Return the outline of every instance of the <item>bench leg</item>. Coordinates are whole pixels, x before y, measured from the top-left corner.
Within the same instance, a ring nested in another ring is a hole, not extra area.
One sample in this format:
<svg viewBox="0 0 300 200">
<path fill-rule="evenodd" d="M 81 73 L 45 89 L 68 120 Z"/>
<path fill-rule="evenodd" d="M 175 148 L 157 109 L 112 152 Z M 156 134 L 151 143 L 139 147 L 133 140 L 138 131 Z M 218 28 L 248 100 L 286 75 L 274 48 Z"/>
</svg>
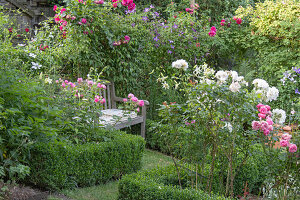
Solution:
<svg viewBox="0 0 300 200">
<path fill-rule="evenodd" d="M 141 123 L 141 135 L 145 140 L 145 133 L 146 125 L 145 121 Z"/>
</svg>

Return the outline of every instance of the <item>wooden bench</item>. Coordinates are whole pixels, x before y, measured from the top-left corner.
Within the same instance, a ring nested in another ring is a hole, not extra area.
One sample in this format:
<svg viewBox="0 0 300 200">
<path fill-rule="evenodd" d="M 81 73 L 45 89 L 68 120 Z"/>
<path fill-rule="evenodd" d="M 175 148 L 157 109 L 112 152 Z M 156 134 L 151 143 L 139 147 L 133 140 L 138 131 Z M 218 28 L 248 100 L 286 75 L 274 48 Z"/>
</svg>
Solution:
<svg viewBox="0 0 300 200">
<path fill-rule="evenodd" d="M 100 118 L 99 124 L 100 123 L 104 121 L 104 127 L 105 125 L 105 121 L 111 114 L 110 118 L 112 118 L 113 114 L 116 113 L 120 113 L 125 112 L 117 108 L 117 103 L 119 102 L 123 102 L 124 98 L 116 97 L 115 92 L 114 83 L 112 82 L 107 82 L 109 81 L 102 83 L 106 86 L 106 90 L 105 90 L 99 94 L 104 97 L 106 100 L 105 104 L 104 102 L 104 107 L 103 114 Z M 146 108 L 149 104 L 150 103 L 146 100 L 142 100 L 144 101 L 144 106 L 141 107 L 140 115 L 129 117 L 129 118 L 124 120 L 124 119 L 119 121 L 112 126 L 116 129 L 120 129 L 131 126 L 137 124 L 141 124 L 141 135 L 144 139 L 145 138 L 146 118 Z"/>
</svg>

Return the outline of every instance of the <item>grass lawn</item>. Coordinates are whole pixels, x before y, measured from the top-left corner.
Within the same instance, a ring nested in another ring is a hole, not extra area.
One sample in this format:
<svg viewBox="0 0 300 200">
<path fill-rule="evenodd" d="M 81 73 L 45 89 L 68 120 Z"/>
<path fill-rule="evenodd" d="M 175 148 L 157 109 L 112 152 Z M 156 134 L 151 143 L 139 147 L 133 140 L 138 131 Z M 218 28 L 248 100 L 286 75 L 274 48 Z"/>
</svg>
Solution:
<svg viewBox="0 0 300 200">
<path fill-rule="evenodd" d="M 117 187 L 118 181 L 111 181 L 106 184 L 102 184 L 97 186 L 90 187 L 77 189 L 75 190 L 68 190 L 61 192 L 72 199 L 77 200 L 116 200 L 118 195 L 118 189 Z M 165 155 L 158 152 L 146 149 L 142 160 L 142 169 L 150 169 L 158 166 L 164 166 L 169 164 L 172 163 L 172 159 L 169 157 Z M 49 200 L 52 198 L 48 198 Z"/>
</svg>

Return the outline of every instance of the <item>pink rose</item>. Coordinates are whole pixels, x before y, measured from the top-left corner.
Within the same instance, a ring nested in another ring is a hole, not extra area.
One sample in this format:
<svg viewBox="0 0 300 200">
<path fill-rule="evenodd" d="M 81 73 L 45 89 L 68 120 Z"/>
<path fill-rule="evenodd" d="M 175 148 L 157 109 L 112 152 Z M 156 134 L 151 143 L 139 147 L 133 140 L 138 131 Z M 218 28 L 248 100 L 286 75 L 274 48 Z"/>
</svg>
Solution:
<svg viewBox="0 0 300 200">
<path fill-rule="evenodd" d="M 130 99 L 134 102 L 138 102 L 138 98 L 137 97 L 133 97 Z"/>
<path fill-rule="evenodd" d="M 185 124 L 185 125 L 189 126 L 190 124 L 190 123 L 186 121 Z"/>
<path fill-rule="evenodd" d="M 263 119 L 267 117 L 266 116 L 265 114 L 258 113 L 258 117 Z"/>
<path fill-rule="evenodd" d="M 207 34 L 211 37 L 214 37 L 216 34 L 216 32 L 212 31 L 211 31 Z"/>
<path fill-rule="evenodd" d="M 104 99 L 101 99 L 100 103 L 103 104 L 107 101 L 103 98 Z"/>
<path fill-rule="evenodd" d="M 267 122 L 263 121 L 261 123 L 261 129 L 262 131 L 269 130 L 269 126 Z"/>
<path fill-rule="evenodd" d="M 124 39 L 128 41 L 130 40 L 130 37 L 127 35 L 126 36 L 125 34 Z"/>
<path fill-rule="evenodd" d="M 62 84 L 63 89 L 64 88 L 66 87 L 66 86 L 64 82 Z"/>
<path fill-rule="evenodd" d="M 129 95 L 128 93 L 128 98 L 133 98 L 134 96 L 131 92 Z"/>
<path fill-rule="evenodd" d="M 280 146 L 283 147 L 287 147 L 289 144 L 290 143 L 286 140 L 280 140 Z"/>
<path fill-rule="evenodd" d="M 63 81 L 67 84 L 69 81 L 67 80 Z"/>
<path fill-rule="evenodd" d="M 56 80 L 56 83 L 59 83 L 59 80 Z"/>
<path fill-rule="evenodd" d="M 262 114 L 267 114 L 268 110 L 266 106 L 262 106 L 261 108 L 260 106 L 259 112 Z"/>
<path fill-rule="evenodd" d="M 61 26 L 59 27 L 62 32 L 63 30 L 63 26 Z"/>
<path fill-rule="evenodd" d="M 273 126 L 271 125 L 269 125 L 268 129 L 269 131 L 273 131 Z"/>
<path fill-rule="evenodd" d="M 293 136 L 286 133 L 284 134 L 283 134 L 281 138 L 283 139 L 281 140 L 285 140 L 290 141 L 290 140 L 292 137 Z"/>
<path fill-rule="evenodd" d="M 242 23 L 242 19 L 240 18 L 239 17 L 236 21 L 237 24 L 241 24 Z"/>
<path fill-rule="evenodd" d="M 191 124 L 194 124 L 195 122 L 195 120 L 193 120 L 192 119 Z"/>
<path fill-rule="evenodd" d="M 119 1 L 117 0 L 112 0 L 113 3 Z"/>
<path fill-rule="evenodd" d="M 263 132 L 266 137 L 270 132 L 268 129 L 265 129 Z"/>
<path fill-rule="evenodd" d="M 61 14 L 64 14 L 62 13 L 66 11 L 66 8 L 62 8 L 61 10 Z"/>
<path fill-rule="evenodd" d="M 98 88 L 102 88 L 102 84 L 100 83 L 98 83 L 97 86 Z"/>
<path fill-rule="evenodd" d="M 252 129 L 255 130 L 259 130 L 261 127 L 261 123 L 258 121 L 253 121 L 252 124 Z"/>
<path fill-rule="evenodd" d="M 96 97 L 95 97 L 94 101 L 95 103 L 99 102 L 100 99 Z"/>
<path fill-rule="evenodd" d="M 91 81 L 87 81 L 88 85 L 92 86 L 94 83 L 94 82 L 90 80 Z"/>
<path fill-rule="evenodd" d="M 138 104 L 140 107 L 144 106 L 144 101 L 143 100 L 139 100 L 138 103 Z"/>
<path fill-rule="evenodd" d="M 190 8 L 186 8 L 186 10 L 185 8 L 186 12 L 190 12 Z"/>
<path fill-rule="evenodd" d="M 216 32 L 217 30 L 215 26 L 212 26 L 210 30 Z"/>
<path fill-rule="evenodd" d="M 84 1 L 82 0 L 78 0 L 79 3 L 82 3 Z"/>
<path fill-rule="evenodd" d="M 83 79 L 82 78 L 78 78 L 77 81 L 79 83 L 83 82 Z"/>
<path fill-rule="evenodd" d="M 273 125 L 273 122 L 271 118 L 267 118 L 266 122 L 270 125 Z"/>
<path fill-rule="evenodd" d="M 128 5 L 128 10 L 132 11 L 133 10 L 134 10 L 136 6 L 135 3 L 132 3 Z"/>
<path fill-rule="evenodd" d="M 70 83 L 71 88 L 73 88 L 77 86 L 73 83 Z"/>
<path fill-rule="evenodd" d="M 232 18 L 236 21 L 238 18 L 235 16 Z"/>
<path fill-rule="evenodd" d="M 222 26 L 226 25 L 223 23 L 225 23 L 225 19 L 222 19 L 220 25 L 221 23 L 221 27 Z"/>
<path fill-rule="evenodd" d="M 118 5 L 118 3 L 113 3 L 113 7 L 116 8 Z"/>
<path fill-rule="evenodd" d="M 271 109 L 271 107 L 269 105 L 265 105 L 265 106 L 269 112 Z"/>
<path fill-rule="evenodd" d="M 98 1 L 94 1 L 95 4 L 104 4 L 104 0 L 100 0 Z"/>
<path fill-rule="evenodd" d="M 67 25 L 67 21 L 63 20 L 62 23 L 63 26 L 66 26 Z"/>
<path fill-rule="evenodd" d="M 54 5 L 53 10 L 54 11 L 56 11 L 57 7 L 57 5 Z"/>
<path fill-rule="evenodd" d="M 297 146 L 294 144 L 290 144 L 289 147 L 289 152 L 293 153 L 297 151 Z"/>
<path fill-rule="evenodd" d="M 58 15 L 56 15 L 56 17 L 54 19 L 56 23 L 59 23 L 60 21 L 60 19 Z"/>
<path fill-rule="evenodd" d="M 139 107 L 135 110 L 138 112 L 140 112 L 140 108 Z"/>
<path fill-rule="evenodd" d="M 256 106 L 259 110 L 260 107 L 264 106 L 264 105 L 260 103 Z"/>
<path fill-rule="evenodd" d="M 82 18 L 81 21 L 81 23 L 86 24 L 87 23 L 87 19 L 86 18 Z"/>
<path fill-rule="evenodd" d="M 125 98 L 124 97 L 123 102 L 127 102 L 128 100 L 129 99 Z"/>
</svg>

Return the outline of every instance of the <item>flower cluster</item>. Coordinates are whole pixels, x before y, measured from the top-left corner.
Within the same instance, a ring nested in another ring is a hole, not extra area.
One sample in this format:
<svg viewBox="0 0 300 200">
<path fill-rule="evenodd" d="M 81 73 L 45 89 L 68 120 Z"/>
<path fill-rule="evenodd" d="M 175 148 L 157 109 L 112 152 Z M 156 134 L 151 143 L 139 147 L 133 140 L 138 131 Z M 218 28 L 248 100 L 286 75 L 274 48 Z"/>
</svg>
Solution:
<svg viewBox="0 0 300 200">
<path fill-rule="evenodd" d="M 269 85 L 265 80 L 261 79 L 255 79 L 252 83 L 254 86 L 254 90 L 256 94 L 260 94 L 262 99 L 267 102 L 269 102 L 275 100 L 276 100 L 279 95 L 279 92 L 277 88 L 275 87 L 269 87 Z"/>
<path fill-rule="evenodd" d="M 241 24 L 242 23 L 242 19 L 241 18 L 237 18 L 235 15 L 233 18 L 236 22 L 237 24 Z"/>
<path fill-rule="evenodd" d="M 113 42 L 113 46 L 120 46 L 122 44 L 127 44 L 130 40 L 131 39 L 130 36 L 126 35 L 124 36 L 124 40 L 115 41 Z"/>
<path fill-rule="evenodd" d="M 257 107 L 259 112 L 258 115 L 260 121 L 253 121 L 252 124 L 252 129 L 255 130 L 259 130 L 263 132 L 263 134 L 267 136 L 272 130 L 273 132 L 273 121 L 271 117 L 272 115 L 271 111 L 271 107 L 269 105 L 259 104 L 255 107 Z M 267 120 L 264 120 L 265 119 Z"/>
<path fill-rule="evenodd" d="M 242 85 L 248 86 L 248 83 L 245 81 L 243 76 L 238 76 L 238 73 L 235 71 L 224 71 L 220 70 L 215 74 L 215 78 L 217 79 L 219 84 L 223 84 L 224 83 L 231 78 L 232 83 L 231 84 L 229 87 L 229 89 L 233 92 L 238 92 L 240 89 Z"/>
<path fill-rule="evenodd" d="M 289 152 L 293 153 L 297 151 L 297 145 L 295 144 L 290 143 L 290 141 L 292 137 L 293 136 L 286 133 L 281 136 L 280 145 L 282 147 L 289 147 Z"/>
<path fill-rule="evenodd" d="M 131 93 L 129 94 L 128 95 L 128 99 L 126 98 L 123 99 L 123 101 L 125 104 L 125 109 L 128 110 L 135 110 L 136 112 L 140 112 L 140 108 L 138 107 L 143 107 L 145 104 L 146 103 L 142 100 L 140 100 L 135 96 Z"/>
<path fill-rule="evenodd" d="M 172 63 L 172 67 L 175 68 L 180 69 L 187 70 L 188 66 L 188 64 L 185 60 L 181 59 L 179 60 L 178 60 Z"/>
<path fill-rule="evenodd" d="M 212 26 L 209 33 L 207 34 L 211 37 L 214 37 L 216 34 L 217 30 L 215 26 Z"/>
<path fill-rule="evenodd" d="M 122 0 L 121 3 L 124 7 L 127 7 L 128 11 L 132 11 L 130 12 L 134 11 L 136 6 L 134 2 L 133 4 L 133 0 Z M 112 0 L 113 4 L 114 9 L 115 8 L 118 7 L 119 0 Z"/>
<path fill-rule="evenodd" d="M 284 123 L 286 118 L 286 114 L 284 110 L 280 109 L 274 109 L 273 112 L 272 111 L 274 121 L 278 124 L 282 124 Z"/>
</svg>

